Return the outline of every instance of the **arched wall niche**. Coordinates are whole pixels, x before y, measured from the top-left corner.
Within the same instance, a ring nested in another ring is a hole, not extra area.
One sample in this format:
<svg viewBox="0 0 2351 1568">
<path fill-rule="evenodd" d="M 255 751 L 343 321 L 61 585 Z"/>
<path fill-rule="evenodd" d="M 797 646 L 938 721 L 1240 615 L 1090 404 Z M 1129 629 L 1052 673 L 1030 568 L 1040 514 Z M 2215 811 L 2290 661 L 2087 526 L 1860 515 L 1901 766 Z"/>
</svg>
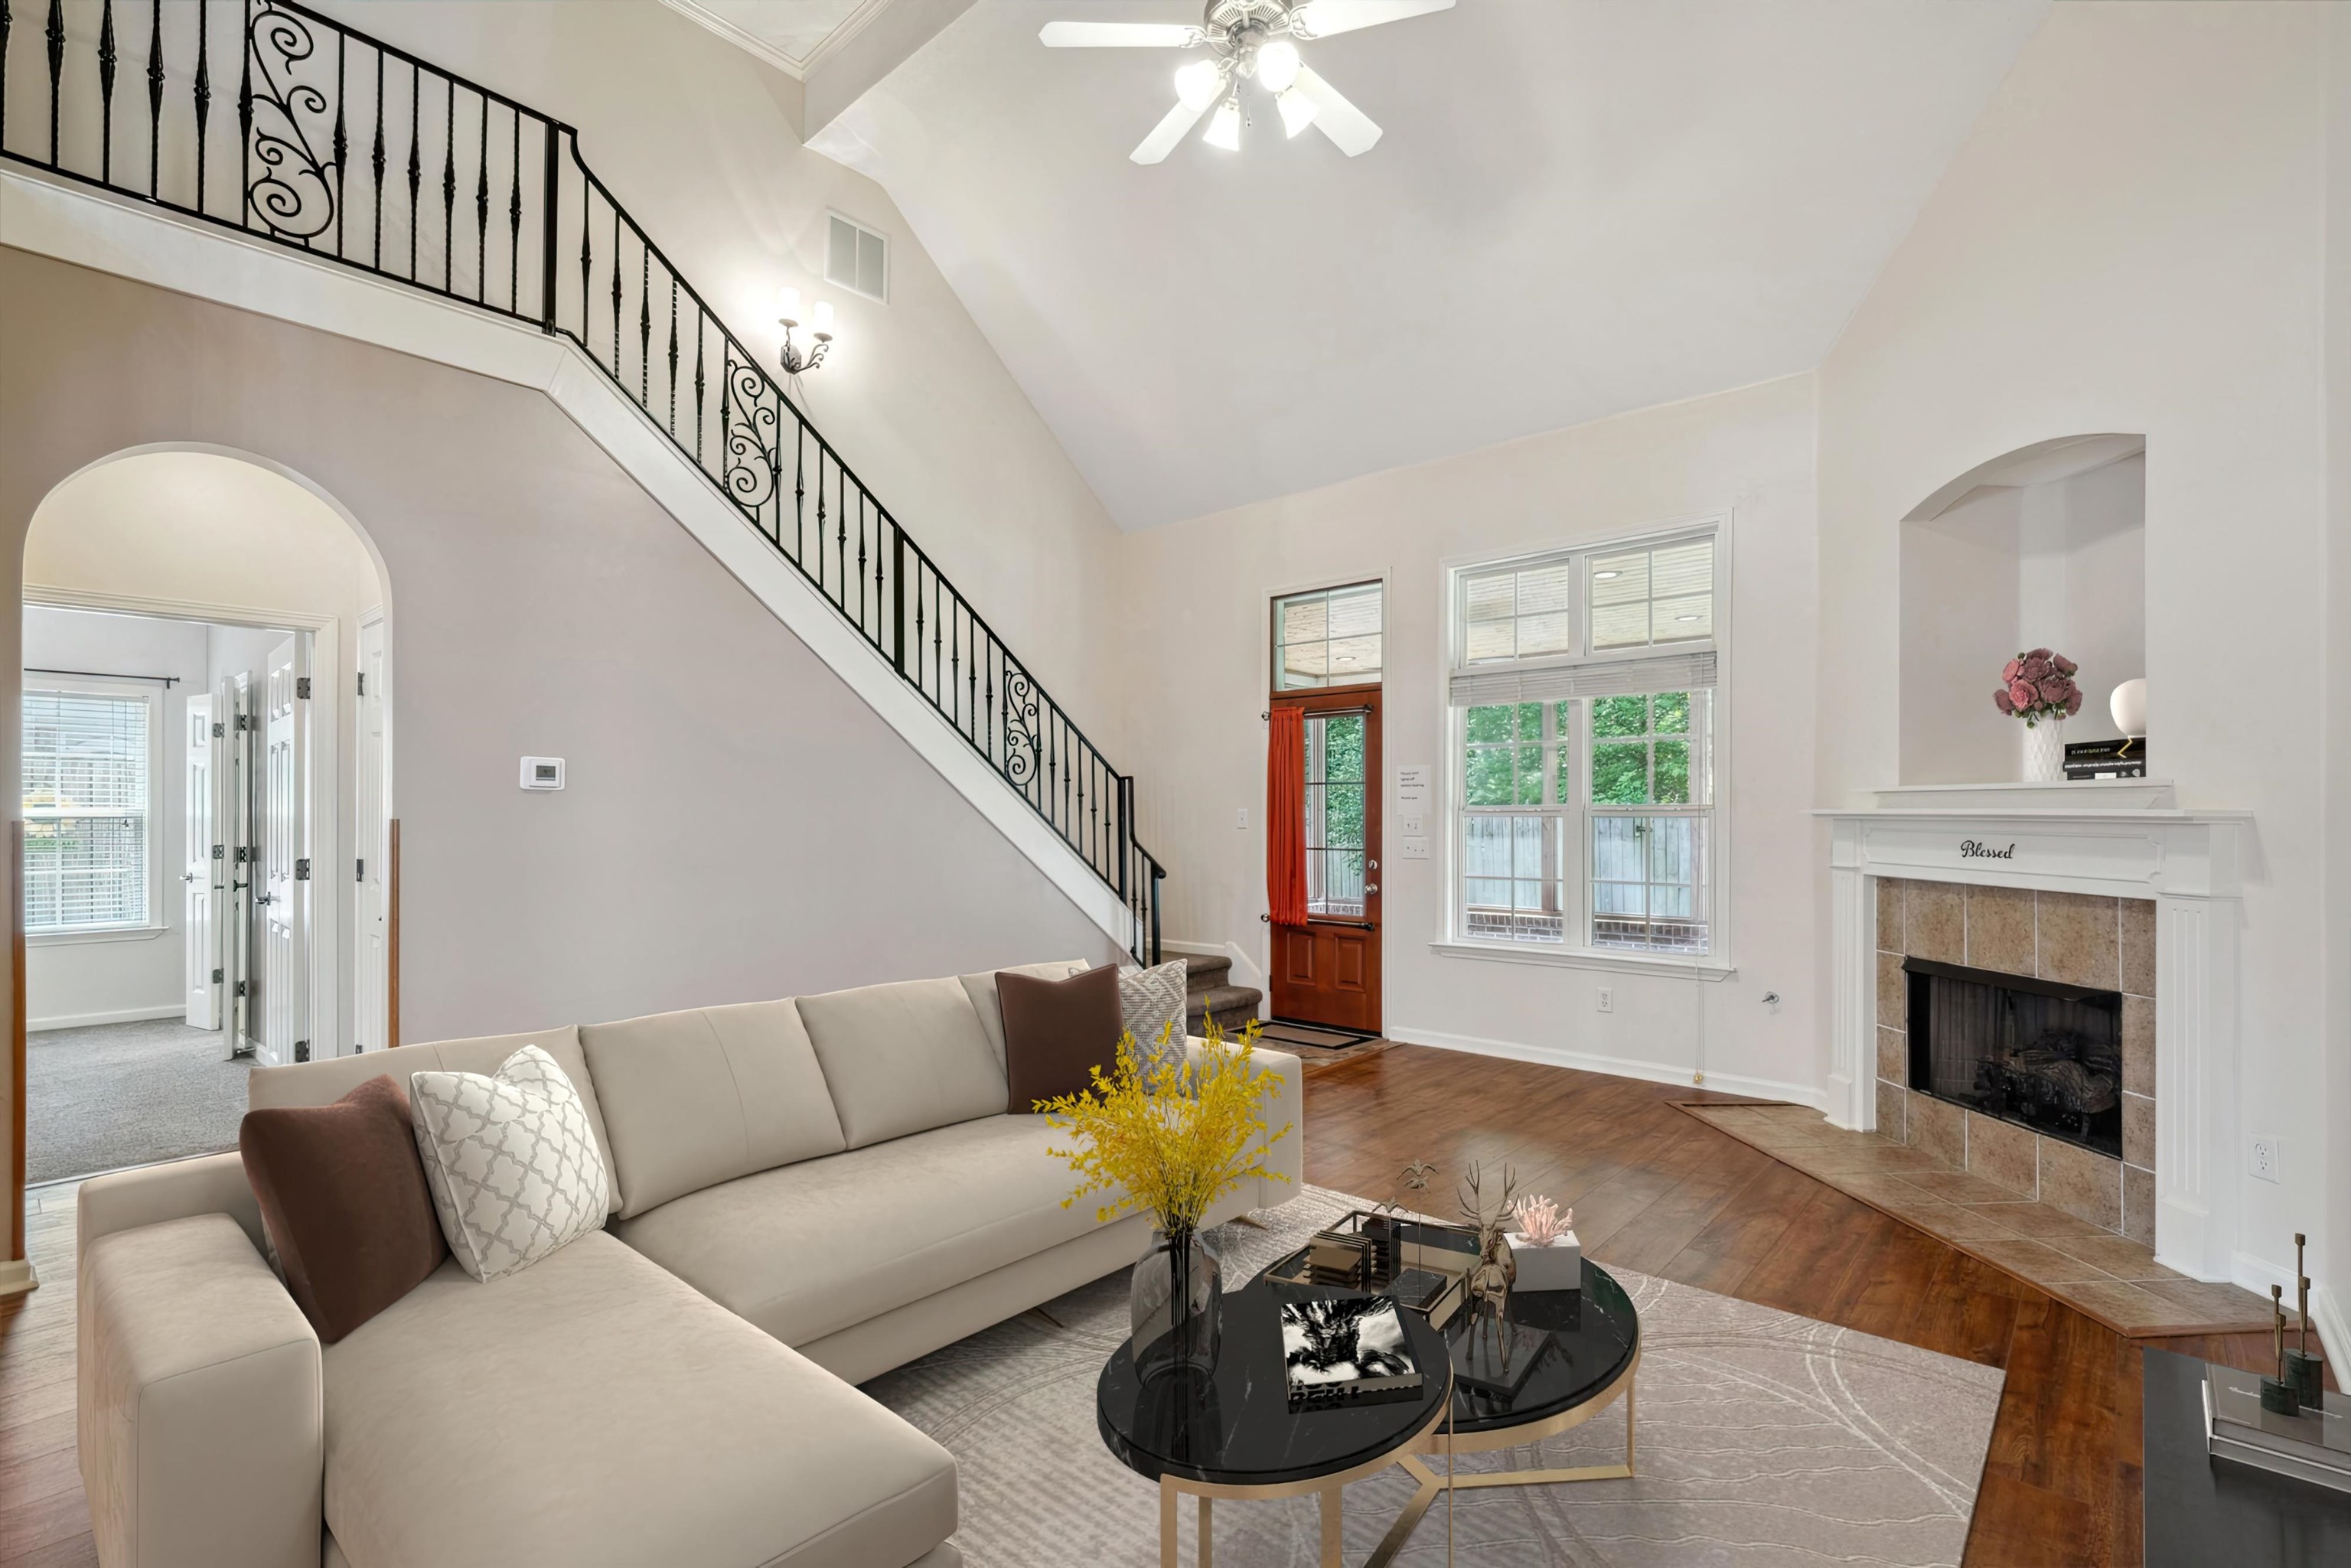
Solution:
<svg viewBox="0 0 2351 1568">
<path fill-rule="evenodd" d="M 2001 782 L 2021 778 L 2021 723 L 1998 712 L 1992 699 L 2001 664 L 2022 650 L 2048 645 L 2079 664 L 2083 710 L 2064 727 L 2067 741 L 2093 740 L 2119 735 L 2107 704 L 2115 686 L 2146 674 L 2146 442 L 2143 434 L 2095 432 L 2029 444 L 1975 465 L 1925 497 L 1900 522 L 1899 737 L 1901 782 L 1907 785 Z"/>
</svg>

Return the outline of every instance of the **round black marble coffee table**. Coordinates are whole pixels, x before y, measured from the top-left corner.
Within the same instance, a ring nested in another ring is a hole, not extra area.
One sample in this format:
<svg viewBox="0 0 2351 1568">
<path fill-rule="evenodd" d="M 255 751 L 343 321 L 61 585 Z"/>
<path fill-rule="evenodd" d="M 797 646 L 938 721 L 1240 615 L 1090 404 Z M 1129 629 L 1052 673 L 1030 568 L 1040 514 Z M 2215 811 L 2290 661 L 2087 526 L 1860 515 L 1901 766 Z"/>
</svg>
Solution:
<svg viewBox="0 0 2351 1568">
<path fill-rule="evenodd" d="M 1127 1345 L 1113 1354 L 1097 1382 L 1098 1427 L 1109 1449 L 1128 1467 L 1160 1484 L 1162 1568 L 1176 1568 L 1178 1498 L 1186 1492 L 1198 1497 L 1198 1564 L 1213 1568 L 1213 1500 L 1320 1495 L 1322 1562 L 1325 1568 L 1340 1568 L 1343 1484 L 1387 1468 L 1426 1441 L 1446 1415 L 1450 1362 L 1443 1337 L 1415 1312 L 1400 1313 L 1413 1354 L 1426 1375 L 1425 1385 L 1411 1397 L 1292 1410 L 1289 1405 L 1279 1319 L 1282 1301 L 1356 1293 L 1306 1289 L 1259 1279 L 1222 1297 L 1222 1349 L 1212 1374 L 1139 1381 Z"/>
</svg>

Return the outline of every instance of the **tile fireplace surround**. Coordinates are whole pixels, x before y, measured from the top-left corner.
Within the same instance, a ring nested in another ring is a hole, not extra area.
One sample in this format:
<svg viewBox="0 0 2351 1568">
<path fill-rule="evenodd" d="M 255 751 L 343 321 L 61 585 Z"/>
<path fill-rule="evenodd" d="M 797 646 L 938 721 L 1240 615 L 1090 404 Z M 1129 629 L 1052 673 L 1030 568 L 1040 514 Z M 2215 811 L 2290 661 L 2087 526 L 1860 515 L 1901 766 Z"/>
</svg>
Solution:
<svg viewBox="0 0 2351 1568">
<path fill-rule="evenodd" d="M 2163 781 L 2120 780 L 2033 786 L 1924 786 L 1876 791 L 1874 809 L 1820 812 L 1832 822 L 1833 1057 L 1827 1113 L 1836 1125 L 1892 1135 L 2010 1188 L 2153 1246 L 2159 1262 L 2199 1280 L 2228 1280 L 2236 1244 L 2234 1176 L 2240 845 L 2244 813 L 2179 810 Z M 2116 1160 L 1907 1088 L 1905 956 L 2122 993 L 2123 1159 Z"/>
</svg>

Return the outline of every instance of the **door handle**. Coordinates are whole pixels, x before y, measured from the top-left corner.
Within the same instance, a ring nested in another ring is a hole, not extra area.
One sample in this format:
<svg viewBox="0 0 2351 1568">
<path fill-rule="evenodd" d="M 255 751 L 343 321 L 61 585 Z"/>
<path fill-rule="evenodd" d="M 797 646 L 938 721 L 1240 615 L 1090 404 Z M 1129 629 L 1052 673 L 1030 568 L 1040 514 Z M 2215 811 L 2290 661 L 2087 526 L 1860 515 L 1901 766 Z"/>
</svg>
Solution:
<svg viewBox="0 0 2351 1568">
<path fill-rule="evenodd" d="M 183 872 L 182 880 L 186 883 L 193 883 L 198 879 L 194 872 Z"/>
<path fill-rule="evenodd" d="M 1380 890 L 1377 883 L 1367 883 L 1364 890 L 1367 897 L 1378 895 Z"/>
<path fill-rule="evenodd" d="M 275 894 L 266 893 L 261 893 L 255 895 L 254 902 L 258 904 L 267 904 L 276 902 Z"/>
</svg>

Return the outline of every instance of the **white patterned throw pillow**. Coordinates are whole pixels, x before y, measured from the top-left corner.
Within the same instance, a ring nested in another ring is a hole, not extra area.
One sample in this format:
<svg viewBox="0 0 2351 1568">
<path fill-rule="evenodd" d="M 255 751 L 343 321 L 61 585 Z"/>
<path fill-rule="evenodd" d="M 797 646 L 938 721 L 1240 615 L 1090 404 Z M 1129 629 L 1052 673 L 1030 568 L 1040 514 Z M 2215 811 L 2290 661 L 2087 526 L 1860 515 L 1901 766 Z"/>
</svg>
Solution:
<svg viewBox="0 0 2351 1568">
<path fill-rule="evenodd" d="M 410 1092 L 414 1133 L 439 1219 L 454 1257 L 469 1274 L 486 1282 L 526 1267 L 604 1223 L 608 1197 L 605 1167 L 579 1092 L 553 1059 L 536 1045 L 526 1045 L 510 1056 L 494 1075 L 433 1071 L 411 1074 Z"/>
<path fill-rule="evenodd" d="M 1184 1059 L 1184 1042 L 1186 1037 L 1187 983 L 1186 960 L 1179 958 L 1148 968 L 1123 967 L 1119 976 L 1123 1027 L 1134 1036 L 1146 1072 L 1155 1067 L 1162 1052 L 1161 1035 L 1173 1023 L 1166 1050 L 1179 1064 Z"/>
</svg>

